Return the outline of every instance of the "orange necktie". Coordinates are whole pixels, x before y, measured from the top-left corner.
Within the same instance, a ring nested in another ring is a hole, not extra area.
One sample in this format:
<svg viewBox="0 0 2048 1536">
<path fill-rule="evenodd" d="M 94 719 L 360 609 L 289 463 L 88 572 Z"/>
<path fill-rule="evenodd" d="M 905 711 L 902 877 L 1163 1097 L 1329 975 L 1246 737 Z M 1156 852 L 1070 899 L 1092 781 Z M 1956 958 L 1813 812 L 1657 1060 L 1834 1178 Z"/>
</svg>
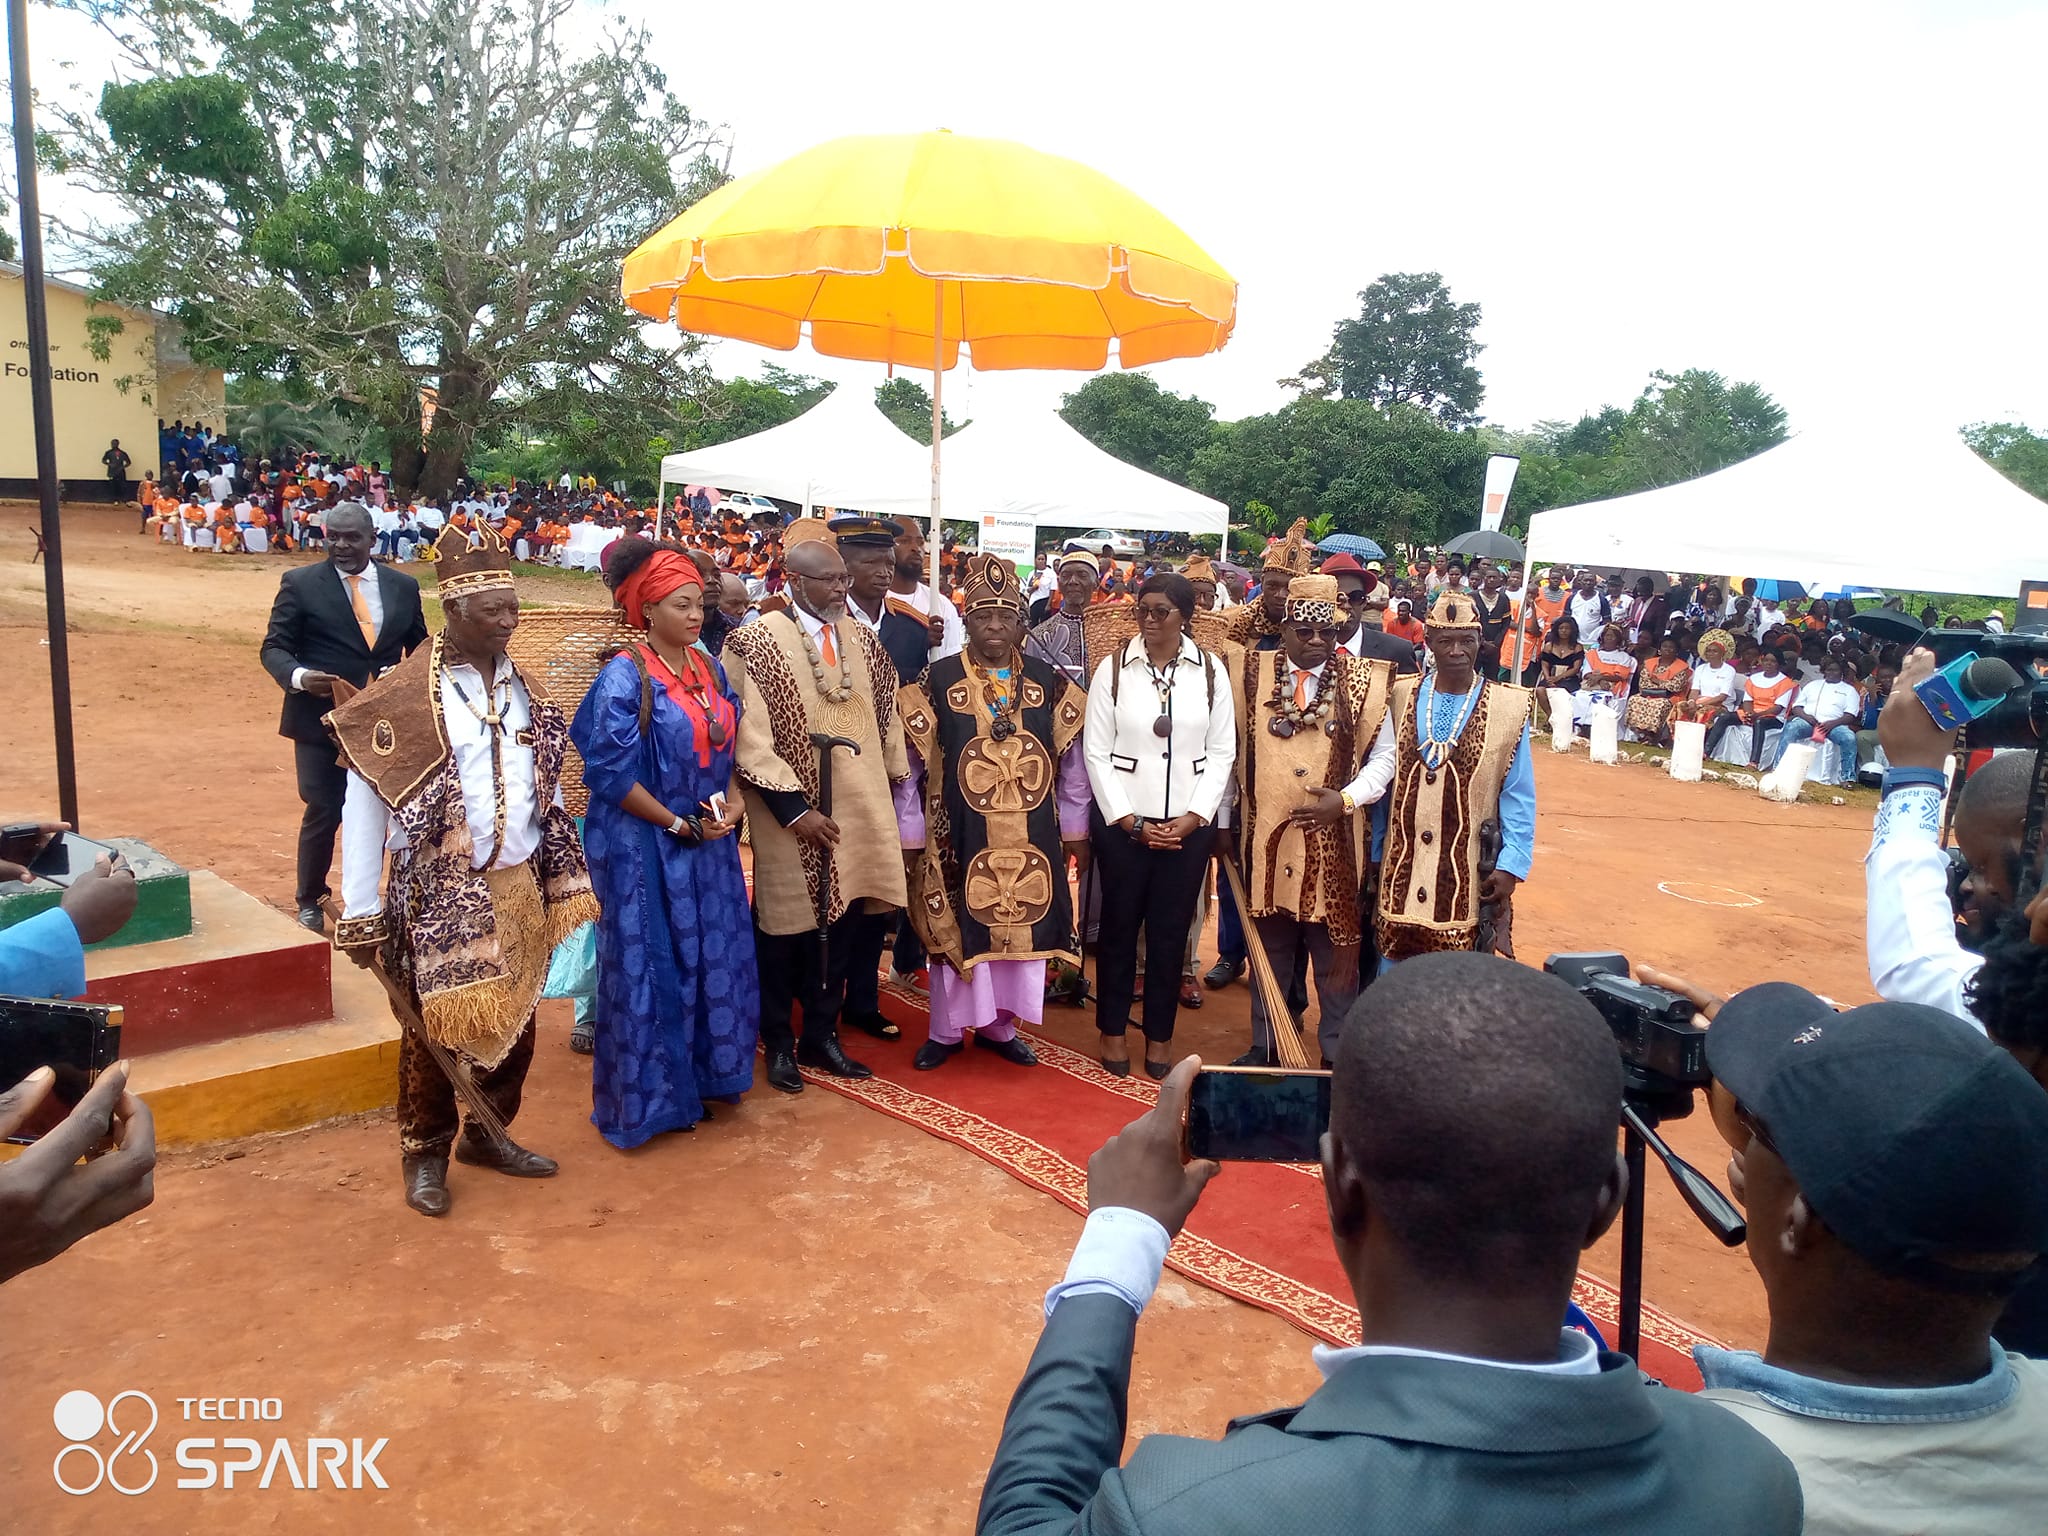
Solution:
<svg viewBox="0 0 2048 1536">
<path fill-rule="evenodd" d="M 377 628 L 372 618 L 361 588 L 362 575 L 356 574 L 348 577 L 353 612 L 367 647 L 374 649 L 377 638 Z"/>
<path fill-rule="evenodd" d="M 834 626 L 827 624 L 821 628 L 819 638 L 821 655 L 825 665 L 837 667 L 838 663 L 835 639 Z"/>
<path fill-rule="evenodd" d="M 1310 706 L 1309 689 L 1312 678 L 1310 674 L 1305 672 L 1297 672 L 1294 681 L 1294 705 L 1299 710 Z"/>
</svg>

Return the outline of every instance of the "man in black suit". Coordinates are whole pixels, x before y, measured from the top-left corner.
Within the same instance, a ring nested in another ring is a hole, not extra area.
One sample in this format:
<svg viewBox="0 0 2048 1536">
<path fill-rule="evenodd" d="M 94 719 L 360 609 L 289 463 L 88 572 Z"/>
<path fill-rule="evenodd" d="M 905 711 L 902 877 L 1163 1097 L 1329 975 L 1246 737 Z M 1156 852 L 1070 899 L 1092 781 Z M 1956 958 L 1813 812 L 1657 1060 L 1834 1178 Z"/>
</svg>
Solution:
<svg viewBox="0 0 2048 1536">
<path fill-rule="evenodd" d="M 1011 1406 L 982 1498 L 977 1529 L 988 1536 L 1285 1532 L 1292 1536 L 1461 1536 L 1480 1531 L 1672 1536 L 1794 1536 L 1804 1518 L 1797 1475 L 1779 1451 L 1716 1404 L 1647 1384 L 1633 1362 L 1562 1326 L 1579 1253 L 1603 1234 L 1620 1209 L 1627 1173 L 1615 1145 L 1623 1078 L 1614 1041 L 1598 1014 L 1560 979 L 1498 958 L 1457 951 L 1409 959 L 1358 999 L 1341 1039 L 1322 1159 L 1333 1240 L 1362 1312 L 1363 1344 L 1315 1351 L 1326 1384 L 1301 1407 L 1236 1421 L 1220 1442 L 1155 1434 L 1120 1467 L 1134 1335 L 1167 1247 L 1219 1165 L 1182 1162 L 1184 1104 L 1198 1061 L 1184 1058 L 1162 1087 L 1158 1106 L 1100 1149 L 1089 1162 L 1090 1215 L 1066 1279 L 1049 1293 L 1047 1326 Z"/>
<path fill-rule="evenodd" d="M 305 807 L 299 842 L 296 897 L 299 923 L 313 931 L 324 932 L 323 902 L 331 893 L 327 882 L 346 789 L 346 774 L 322 717 L 332 707 L 334 684 L 340 679 L 360 689 L 428 639 L 418 584 L 413 578 L 369 559 L 375 536 L 371 514 L 359 502 L 341 502 L 326 512 L 328 560 L 284 573 L 262 649 L 262 664 L 285 691 L 279 733 L 295 742 L 298 789 Z"/>
</svg>

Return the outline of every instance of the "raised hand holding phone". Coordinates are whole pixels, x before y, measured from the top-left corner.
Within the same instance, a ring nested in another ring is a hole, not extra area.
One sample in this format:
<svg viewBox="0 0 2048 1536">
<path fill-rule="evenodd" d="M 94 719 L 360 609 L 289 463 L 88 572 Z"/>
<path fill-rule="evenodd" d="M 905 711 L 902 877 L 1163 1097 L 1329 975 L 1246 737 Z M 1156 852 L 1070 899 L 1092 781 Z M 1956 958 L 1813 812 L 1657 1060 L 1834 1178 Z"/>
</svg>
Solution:
<svg viewBox="0 0 2048 1536">
<path fill-rule="evenodd" d="M 1089 1210 L 1113 1207 L 1135 1210 L 1156 1219 L 1171 1237 L 1178 1234 L 1210 1179 L 1220 1171 L 1220 1164 L 1209 1160 L 1188 1161 L 1183 1148 L 1188 1089 L 1200 1068 L 1200 1058 L 1191 1055 L 1177 1063 L 1161 1085 L 1156 1106 L 1107 1141 L 1088 1161 Z"/>
</svg>

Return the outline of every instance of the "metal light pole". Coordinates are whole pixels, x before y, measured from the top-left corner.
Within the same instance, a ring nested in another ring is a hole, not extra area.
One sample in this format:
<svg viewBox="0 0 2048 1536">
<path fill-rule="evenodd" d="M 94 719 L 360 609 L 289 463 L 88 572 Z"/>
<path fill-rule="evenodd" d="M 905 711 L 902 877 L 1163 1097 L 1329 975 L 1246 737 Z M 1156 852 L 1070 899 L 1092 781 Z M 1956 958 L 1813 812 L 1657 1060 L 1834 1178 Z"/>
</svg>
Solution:
<svg viewBox="0 0 2048 1536">
<path fill-rule="evenodd" d="M 56 457 L 53 416 L 52 377 L 34 141 L 34 118 L 29 69 L 27 0 L 7 0 L 10 67 L 21 236 L 21 259 L 28 345 L 33 428 L 44 555 L 48 641 L 50 654 L 59 815 L 74 827 L 79 827 Z"/>
</svg>

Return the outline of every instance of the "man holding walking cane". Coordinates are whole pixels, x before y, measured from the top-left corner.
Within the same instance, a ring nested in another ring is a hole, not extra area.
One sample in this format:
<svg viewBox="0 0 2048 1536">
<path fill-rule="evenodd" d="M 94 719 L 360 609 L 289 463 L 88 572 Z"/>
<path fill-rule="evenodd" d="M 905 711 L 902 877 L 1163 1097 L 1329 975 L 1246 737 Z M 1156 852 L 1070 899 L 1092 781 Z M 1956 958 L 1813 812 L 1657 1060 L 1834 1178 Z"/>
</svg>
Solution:
<svg viewBox="0 0 2048 1536">
<path fill-rule="evenodd" d="M 851 1080 L 872 1076 L 870 1069 L 845 1055 L 837 1033 L 862 915 L 904 906 L 906 887 L 890 784 L 909 776 L 902 731 L 895 709 L 896 671 L 876 634 L 848 616 L 846 566 L 822 520 L 803 519 L 784 532 L 785 565 L 794 606 L 730 633 L 723 658 L 732 688 L 742 701 L 736 768 L 747 803 L 754 860 L 754 917 L 761 998 L 761 1028 L 770 1085 L 789 1094 L 802 1091 L 799 1063 Z M 792 1031 L 792 1010 L 803 1007 L 802 1043 Z"/>
</svg>

